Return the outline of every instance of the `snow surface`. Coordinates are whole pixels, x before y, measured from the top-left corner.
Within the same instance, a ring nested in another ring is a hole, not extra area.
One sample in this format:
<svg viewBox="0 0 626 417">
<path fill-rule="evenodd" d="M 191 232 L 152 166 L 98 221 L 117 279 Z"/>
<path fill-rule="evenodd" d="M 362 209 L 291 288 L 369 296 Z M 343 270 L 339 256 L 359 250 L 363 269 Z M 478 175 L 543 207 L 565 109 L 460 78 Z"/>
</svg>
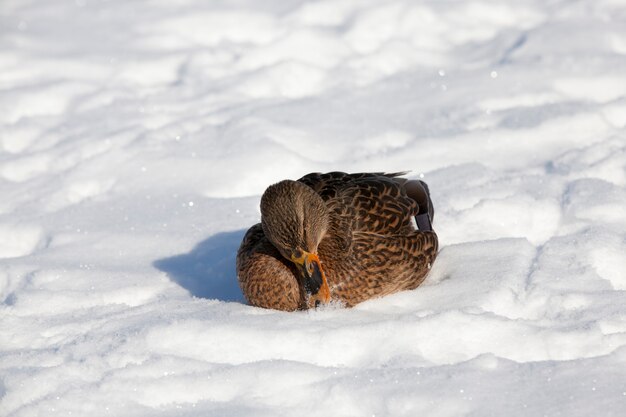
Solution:
<svg viewBox="0 0 626 417">
<path fill-rule="evenodd" d="M 626 416 L 626 3 L 622 0 L 415 1 L 187 0 L 2 0 L 0 18 L 0 416 Z M 234 273 L 234 255 L 244 231 L 259 219 L 258 198 L 268 183 L 317 171 L 393 171 L 408 169 L 429 183 L 437 211 L 435 224 L 443 250 L 423 287 L 346 309 L 331 307 L 309 312 L 285 313 L 244 306 Z"/>
</svg>

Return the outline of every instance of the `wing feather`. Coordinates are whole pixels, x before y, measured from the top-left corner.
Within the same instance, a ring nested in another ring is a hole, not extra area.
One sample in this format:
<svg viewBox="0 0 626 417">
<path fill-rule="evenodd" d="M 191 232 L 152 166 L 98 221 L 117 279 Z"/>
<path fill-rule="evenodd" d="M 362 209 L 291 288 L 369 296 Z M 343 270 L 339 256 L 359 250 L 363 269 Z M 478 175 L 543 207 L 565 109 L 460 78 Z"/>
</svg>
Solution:
<svg viewBox="0 0 626 417">
<path fill-rule="evenodd" d="M 367 232 L 385 235 L 392 235 L 406 233 L 414 230 L 410 219 L 418 213 L 417 203 L 407 195 L 403 186 L 395 178 L 406 173 L 367 173 L 349 174 L 341 172 L 332 172 L 325 174 L 315 173 L 309 174 L 299 180 L 314 189 L 326 202 L 329 209 L 342 219 L 348 219 L 353 232 Z"/>
</svg>

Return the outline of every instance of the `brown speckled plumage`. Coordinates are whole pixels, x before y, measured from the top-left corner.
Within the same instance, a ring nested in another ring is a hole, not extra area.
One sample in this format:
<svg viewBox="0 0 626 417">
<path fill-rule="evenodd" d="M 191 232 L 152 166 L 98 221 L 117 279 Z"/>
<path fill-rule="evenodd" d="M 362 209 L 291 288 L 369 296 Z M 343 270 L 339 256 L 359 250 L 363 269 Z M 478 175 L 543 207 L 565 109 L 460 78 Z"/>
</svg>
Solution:
<svg viewBox="0 0 626 417">
<path fill-rule="evenodd" d="M 398 291 L 416 288 L 423 281 L 436 257 L 438 246 L 437 236 L 433 231 L 417 230 L 412 220 L 414 216 L 427 210 L 432 218 L 433 212 L 426 184 L 420 181 L 410 181 L 393 174 L 372 173 L 352 174 L 335 172 L 326 174 L 312 173 L 296 181 L 284 181 L 269 187 L 261 200 L 262 222 L 249 229 L 242 242 L 237 257 L 237 272 L 240 285 L 245 296 L 251 305 L 282 310 L 305 309 L 314 306 L 301 271 L 290 259 L 297 247 L 318 254 L 332 298 L 351 306 L 371 298 L 387 295 Z"/>
</svg>

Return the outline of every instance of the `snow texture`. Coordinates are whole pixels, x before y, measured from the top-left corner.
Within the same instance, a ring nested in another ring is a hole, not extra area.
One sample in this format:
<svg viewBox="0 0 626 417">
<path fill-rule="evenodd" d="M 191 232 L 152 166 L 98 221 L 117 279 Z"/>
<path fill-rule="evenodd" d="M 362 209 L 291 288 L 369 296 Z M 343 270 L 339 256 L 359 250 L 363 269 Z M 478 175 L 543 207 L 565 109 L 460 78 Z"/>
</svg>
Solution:
<svg viewBox="0 0 626 417">
<path fill-rule="evenodd" d="M 626 416 L 626 6 L 624 0 L 413 1 L 333 0 L 213 0 L 2 0 L 0 15 L 0 416 L 50 416 L 568 416 Z M 406 171 L 429 182 L 437 213 L 434 223 L 443 249 L 423 287 L 345 309 L 336 306 L 288 314 L 244 305 L 234 272 L 234 255 L 245 230 L 259 220 L 258 198 L 268 184 L 314 171 Z"/>
</svg>

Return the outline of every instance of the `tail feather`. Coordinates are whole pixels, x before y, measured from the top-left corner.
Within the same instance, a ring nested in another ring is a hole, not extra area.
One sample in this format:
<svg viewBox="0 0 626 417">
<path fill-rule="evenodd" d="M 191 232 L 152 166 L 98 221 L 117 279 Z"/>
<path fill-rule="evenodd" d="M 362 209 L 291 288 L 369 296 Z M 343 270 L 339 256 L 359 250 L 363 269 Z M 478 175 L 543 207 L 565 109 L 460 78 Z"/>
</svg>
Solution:
<svg viewBox="0 0 626 417">
<path fill-rule="evenodd" d="M 418 206 L 418 213 L 416 216 L 416 220 L 419 230 L 432 231 L 432 223 L 434 219 L 434 209 L 432 201 L 430 197 L 430 192 L 427 184 L 420 180 L 408 180 L 403 185 L 408 196 L 417 202 Z"/>
</svg>

